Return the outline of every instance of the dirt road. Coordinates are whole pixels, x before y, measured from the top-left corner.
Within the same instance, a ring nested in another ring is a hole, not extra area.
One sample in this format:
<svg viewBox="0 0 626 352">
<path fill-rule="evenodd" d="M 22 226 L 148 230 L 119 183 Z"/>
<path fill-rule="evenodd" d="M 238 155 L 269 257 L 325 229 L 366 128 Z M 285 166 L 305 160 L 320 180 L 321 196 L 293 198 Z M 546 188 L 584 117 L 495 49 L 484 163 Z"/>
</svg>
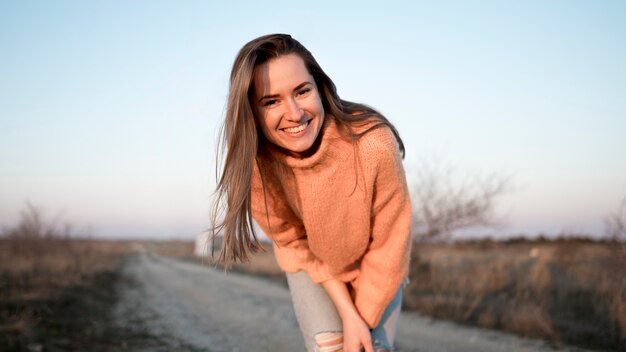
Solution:
<svg viewBox="0 0 626 352">
<path fill-rule="evenodd" d="M 143 250 L 126 264 L 124 274 L 128 279 L 121 289 L 121 301 L 117 308 L 116 315 L 120 325 L 135 329 L 139 323 L 148 335 L 159 337 L 159 348 L 153 347 L 142 349 L 148 351 L 236 351 L 240 352 L 273 351 L 304 351 L 303 343 L 292 308 L 288 289 L 279 283 L 246 275 L 231 273 L 225 275 L 222 271 L 199 265 L 159 256 Z M 430 352 L 449 351 L 583 351 L 578 349 L 553 348 L 543 342 L 519 338 L 511 335 L 481 329 L 469 328 L 450 323 L 433 321 L 413 313 L 403 313 L 398 336 L 398 351 L 426 351 Z"/>
</svg>

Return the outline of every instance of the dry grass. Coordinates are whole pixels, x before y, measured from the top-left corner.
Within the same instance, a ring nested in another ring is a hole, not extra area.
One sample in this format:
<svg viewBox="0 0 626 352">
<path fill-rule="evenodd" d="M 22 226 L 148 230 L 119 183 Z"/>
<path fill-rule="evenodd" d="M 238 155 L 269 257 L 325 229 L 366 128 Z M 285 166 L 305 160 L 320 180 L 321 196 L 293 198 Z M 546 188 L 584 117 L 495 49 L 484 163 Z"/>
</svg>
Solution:
<svg viewBox="0 0 626 352">
<path fill-rule="evenodd" d="M 91 289 L 92 285 L 106 285 L 114 278 L 124 256 L 133 251 L 128 243 L 87 240 L 70 239 L 70 228 L 59 229 L 54 223 L 44 221 L 40 213 L 35 207 L 29 205 L 22 213 L 21 222 L 13 228 L 3 229 L 0 235 L 0 343 L 6 351 L 14 351 L 38 348 L 39 344 L 31 345 L 47 334 L 43 330 L 53 327 L 51 334 L 58 334 L 59 329 L 67 328 L 57 324 L 70 321 L 78 322 L 79 327 L 74 327 L 77 333 L 93 334 L 93 330 L 88 330 L 98 326 L 99 322 L 92 322 L 87 312 L 80 310 L 66 314 L 63 310 L 73 310 L 67 307 L 95 307 L 106 310 L 108 302 L 98 302 L 94 304 L 85 301 L 93 300 L 99 292 L 112 291 L 111 287 Z M 76 296 L 77 292 L 90 292 L 90 297 Z"/>
<path fill-rule="evenodd" d="M 597 243 L 585 241 L 559 241 L 555 242 L 541 242 L 501 243 L 489 242 L 452 245 L 419 244 L 414 247 L 412 266 L 412 281 L 405 294 L 405 306 L 431 316 L 469 324 L 505 330 L 522 335 L 602 349 L 617 349 L 626 342 L 626 296 L 626 246 L 621 243 L 611 242 Z"/>
<path fill-rule="evenodd" d="M 279 267 L 275 258 L 272 243 L 262 242 L 263 250 L 251 255 L 248 262 L 238 262 L 232 263 L 228 270 L 231 270 L 235 272 L 259 276 L 287 285 L 287 281 L 285 275 Z M 219 245 L 217 246 L 215 257 L 211 258 L 209 249 L 209 256 L 205 257 L 201 259 L 202 264 L 224 269 L 224 266 L 217 262 L 216 259 L 218 257 Z"/>
<path fill-rule="evenodd" d="M 92 282 L 99 275 L 116 271 L 121 262 L 121 257 L 131 251 L 126 243 L 117 243 L 93 241 L 84 241 L 50 237 L 44 238 L 17 238 L 0 238 L 0 334 L 7 345 L 17 348 L 27 341 L 35 339 L 38 326 L 46 323 L 45 318 L 50 311 L 55 299 L 68 289 Z"/>
<path fill-rule="evenodd" d="M 138 242 L 142 245 L 149 251 L 160 255 L 184 259 L 187 258 L 194 258 L 194 242 L 188 241 L 183 241 L 174 240 L 170 241 L 150 241 Z"/>
<path fill-rule="evenodd" d="M 127 243 L 50 238 L 38 239 L 0 239 L 0 295 L 3 299 L 28 298 L 39 298 L 48 296 L 56 290 L 77 284 L 98 272 L 112 270 L 118 263 L 120 256 L 130 253 L 130 248 Z"/>
<path fill-rule="evenodd" d="M 118 299 L 118 285 L 134 285 L 120 271 L 125 259 L 139 250 L 146 250 L 161 255 L 200 261 L 193 257 L 193 243 L 188 241 L 108 241 L 72 239 L 56 234 L 51 236 L 0 236 L 0 350 L 7 352 L 33 350 L 56 351 L 120 351 L 129 346 L 152 350 L 152 346 L 163 346 L 158 336 L 152 336 L 144 331 L 140 321 L 134 329 L 121 328 L 116 324 L 113 312 Z"/>
</svg>

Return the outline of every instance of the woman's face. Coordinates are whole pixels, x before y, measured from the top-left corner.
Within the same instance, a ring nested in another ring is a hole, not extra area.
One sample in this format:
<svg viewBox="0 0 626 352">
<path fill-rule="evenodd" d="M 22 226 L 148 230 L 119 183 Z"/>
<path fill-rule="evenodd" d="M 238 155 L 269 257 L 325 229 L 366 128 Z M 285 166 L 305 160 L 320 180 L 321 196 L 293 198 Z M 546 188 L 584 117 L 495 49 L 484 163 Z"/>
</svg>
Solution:
<svg viewBox="0 0 626 352">
<path fill-rule="evenodd" d="M 325 118 L 325 114 L 319 92 L 314 80 L 306 68 L 303 60 L 297 54 L 289 54 L 268 61 L 255 67 L 253 76 L 254 94 L 251 102 L 259 125 L 266 138 L 271 142 L 296 155 L 300 155 L 312 147 L 318 136 Z"/>
</svg>

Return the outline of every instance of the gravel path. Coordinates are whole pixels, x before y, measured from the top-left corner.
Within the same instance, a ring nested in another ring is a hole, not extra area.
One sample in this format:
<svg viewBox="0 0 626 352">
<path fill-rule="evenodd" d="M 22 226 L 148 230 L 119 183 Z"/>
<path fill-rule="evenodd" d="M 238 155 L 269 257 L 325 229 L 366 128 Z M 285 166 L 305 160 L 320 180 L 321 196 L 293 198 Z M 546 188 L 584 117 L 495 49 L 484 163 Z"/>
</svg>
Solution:
<svg viewBox="0 0 626 352">
<path fill-rule="evenodd" d="M 274 351 L 278 352 L 304 351 L 303 343 L 292 308 L 288 289 L 278 283 L 263 279 L 234 273 L 225 274 L 220 270 L 155 255 L 142 250 L 137 256 L 128 262 L 123 271 L 128 283 L 122 287 L 121 301 L 115 313 L 121 326 L 132 329 L 140 325 L 147 335 L 158 337 L 159 342 L 143 349 L 133 346 L 132 351 L 218 351 L 239 352 Z M 431 352 L 458 351 L 584 351 L 579 349 L 550 347 L 545 342 L 520 338 L 507 334 L 481 329 L 464 327 L 451 323 L 435 321 L 412 313 L 403 313 L 398 334 L 398 346 L 400 352 L 417 351 Z"/>
</svg>

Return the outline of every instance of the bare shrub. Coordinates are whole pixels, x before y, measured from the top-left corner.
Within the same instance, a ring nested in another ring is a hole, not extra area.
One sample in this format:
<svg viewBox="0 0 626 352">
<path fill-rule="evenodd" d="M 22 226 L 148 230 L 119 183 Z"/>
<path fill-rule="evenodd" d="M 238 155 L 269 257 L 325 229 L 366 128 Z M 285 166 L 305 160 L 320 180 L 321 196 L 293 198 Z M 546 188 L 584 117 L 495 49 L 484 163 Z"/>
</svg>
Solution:
<svg viewBox="0 0 626 352">
<path fill-rule="evenodd" d="M 459 175 L 453 167 L 437 162 L 422 160 L 419 166 L 416 182 L 412 187 L 413 211 L 413 232 L 416 240 L 444 240 L 449 239 L 454 231 L 475 227 L 490 226 L 498 224 L 495 208 L 496 201 L 512 189 L 510 178 L 495 172 L 484 175 Z"/>
<path fill-rule="evenodd" d="M 31 239 L 54 238 L 68 238 L 71 234 L 71 225 L 66 223 L 63 228 L 59 228 L 58 223 L 58 219 L 55 221 L 45 221 L 42 214 L 42 211 L 31 203 L 27 201 L 25 208 L 20 213 L 20 222 L 13 228 L 4 228 L 1 235 L 4 237 L 18 239 Z"/>
<path fill-rule="evenodd" d="M 109 270 L 115 266 L 121 254 L 128 253 L 129 249 L 125 243 L 117 246 L 102 246 L 100 242 L 91 240 L 84 240 L 72 238 L 71 225 L 58 226 L 58 221 L 48 221 L 42 214 L 42 210 L 27 202 L 25 209 L 21 211 L 19 223 L 11 228 L 3 228 L 0 238 L 0 300 L 29 299 L 49 296 L 58 290 L 78 283 L 103 270 Z"/>
<path fill-rule="evenodd" d="M 614 240 L 626 240 L 626 197 L 624 197 L 620 204 L 615 212 L 611 214 L 604 220 L 605 226 L 605 232 L 608 237 Z"/>
<path fill-rule="evenodd" d="M 79 239 L 73 237 L 71 225 L 58 226 L 59 220 L 46 220 L 39 208 L 28 203 L 20 214 L 20 220 L 14 227 L 2 229 L 0 239 L 0 346 L 6 346 L 11 350 L 25 350 L 25 346 L 38 339 L 45 326 L 55 325 L 51 322 L 68 321 L 64 310 L 75 303 L 63 301 L 62 297 L 67 291 L 94 284 L 107 282 L 103 278 L 116 271 L 120 264 L 122 256 L 130 252 L 130 246 L 124 242 L 113 242 Z M 56 313 L 63 313 L 59 317 Z"/>
<path fill-rule="evenodd" d="M 611 248 L 613 263 L 611 271 L 607 281 L 613 283 L 623 289 L 619 290 L 609 290 L 608 301 L 612 311 L 617 312 L 616 321 L 619 326 L 622 337 L 626 340 L 626 277 L 624 274 L 624 268 L 626 268 L 626 197 L 624 197 L 614 213 L 608 215 L 604 220 L 606 236 L 614 242 Z"/>
</svg>

